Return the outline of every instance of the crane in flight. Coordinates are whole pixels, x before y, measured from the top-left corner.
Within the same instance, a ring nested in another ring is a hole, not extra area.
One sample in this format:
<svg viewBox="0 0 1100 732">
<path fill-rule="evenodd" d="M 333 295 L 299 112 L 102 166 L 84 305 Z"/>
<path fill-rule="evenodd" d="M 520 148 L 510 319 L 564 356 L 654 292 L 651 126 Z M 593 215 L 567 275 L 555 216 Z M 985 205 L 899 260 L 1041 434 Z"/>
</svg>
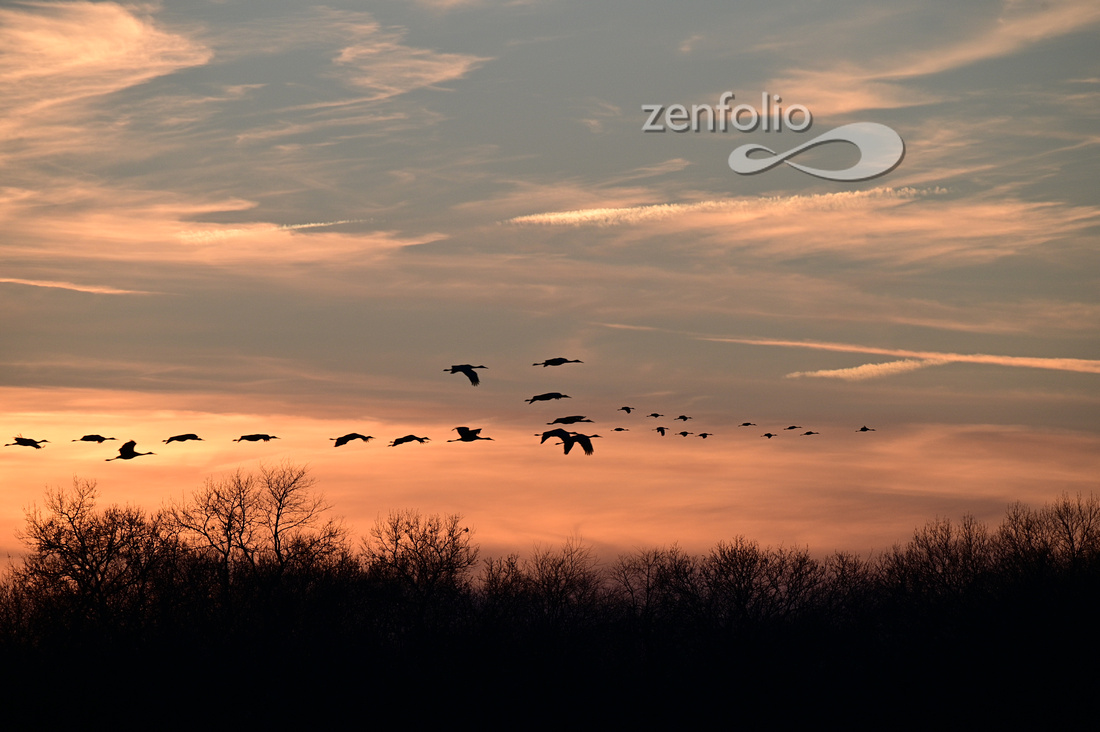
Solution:
<svg viewBox="0 0 1100 732">
<path fill-rule="evenodd" d="M 187 433 L 185 434 L 175 435 L 163 441 L 166 444 L 173 442 L 200 441 L 205 441 L 193 433 Z"/>
<path fill-rule="evenodd" d="M 373 436 L 365 436 L 361 434 L 352 432 L 337 438 L 329 438 L 330 440 L 335 442 L 334 447 L 339 447 L 357 439 L 367 442 L 372 439 L 374 439 Z"/>
<path fill-rule="evenodd" d="M 82 438 L 71 440 L 74 441 L 95 442 L 99 444 L 103 444 L 101 443 L 108 440 L 114 440 L 117 438 L 110 437 L 106 437 L 96 434 L 90 435 L 84 435 Z"/>
<path fill-rule="evenodd" d="M 459 433 L 459 437 L 453 440 L 449 440 L 446 442 L 457 442 L 455 441 L 472 442 L 478 440 L 491 440 L 494 438 L 484 437 L 480 437 L 481 428 L 473 429 L 464 426 L 460 426 L 452 429 Z"/>
<path fill-rule="evenodd" d="M 276 436 L 262 433 L 255 434 L 244 435 L 232 441 L 240 442 L 243 441 L 247 441 L 254 442 L 261 441 L 267 442 L 273 439 L 281 439 Z"/>
<path fill-rule="evenodd" d="M 539 401 L 543 401 L 556 400 L 566 398 L 572 398 L 568 395 L 556 392 L 553 392 L 536 395 L 524 401 L 530 404 Z"/>
<path fill-rule="evenodd" d="M 120 459 L 129 460 L 139 456 L 156 454 L 152 452 L 146 452 L 144 453 L 136 451 L 136 441 L 130 440 L 119 448 L 119 455 L 113 458 L 104 459 L 106 461 L 110 461 Z"/>
<path fill-rule="evenodd" d="M 580 360 L 572 360 L 561 357 L 557 357 L 555 358 L 547 359 L 546 361 L 538 363 L 534 363 L 533 366 L 543 366 L 544 368 L 548 366 L 559 366 L 568 363 L 584 363 Z"/>
<path fill-rule="evenodd" d="M 594 421 L 584 416 L 578 415 L 556 418 L 553 422 L 547 423 L 548 425 L 561 424 L 565 424 L 567 425 L 582 422 L 592 423 Z"/>
<path fill-rule="evenodd" d="M 420 437 L 410 434 L 393 440 L 389 446 L 392 447 L 415 441 L 422 444 L 431 440 L 427 437 Z"/>
<path fill-rule="evenodd" d="M 480 383 L 480 378 L 474 369 L 483 369 L 488 368 L 483 365 L 475 366 L 468 364 L 462 364 L 458 365 L 453 365 L 448 369 L 443 370 L 452 374 L 461 373 L 467 376 L 470 381 L 471 385 L 477 387 Z"/>
<path fill-rule="evenodd" d="M 30 438 L 25 438 L 21 434 L 13 438 L 15 442 L 6 444 L 4 446 L 25 446 L 32 447 L 36 449 L 41 449 L 41 443 L 46 443 L 50 441 L 46 440 L 37 440 Z"/>
</svg>

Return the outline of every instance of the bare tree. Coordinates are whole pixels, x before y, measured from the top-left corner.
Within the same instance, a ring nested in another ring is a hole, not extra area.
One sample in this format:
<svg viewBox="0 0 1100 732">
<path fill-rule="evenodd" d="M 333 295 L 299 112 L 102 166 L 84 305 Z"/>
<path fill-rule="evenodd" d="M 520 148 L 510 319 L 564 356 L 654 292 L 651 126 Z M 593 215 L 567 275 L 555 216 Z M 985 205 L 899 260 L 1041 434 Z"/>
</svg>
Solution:
<svg viewBox="0 0 1100 732">
<path fill-rule="evenodd" d="M 259 476 L 240 471 L 219 480 L 210 479 L 185 502 L 172 508 L 171 513 L 177 530 L 200 551 L 215 556 L 221 569 L 223 584 L 228 586 L 238 568 L 276 567 L 280 572 L 292 565 L 305 565 L 331 557 L 345 550 L 346 531 L 338 521 L 324 518 L 323 514 L 330 508 L 322 496 L 312 493 L 314 482 L 305 467 L 284 464 L 276 467 L 261 467 Z"/>
<path fill-rule="evenodd" d="M 471 543 L 470 529 L 462 526 L 462 517 L 457 514 L 442 516 L 435 514 L 424 516 L 414 509 L 394 510 L 385 519 L 380 517 L 363 542 L 364 554 L 369 570 L 382 578 L 396 581 L 423 601 L 469 588 L 471 568 L 478 562 L 479 549 Z"/>
<path fill-rule="evenodd" d="M 22 587 L 49 594 L 71 594 L 89 617 L 102 618 L 119 610 L 141 605 L 146 601 L 152 585 L 154 572 L 174 553 L 175 544 L 166 530 L 163 514 L 147 516 L 138 508 L 113 506 L 98 512 L 95 507 L 96 482 L 74 479 L 71 490 L 57 489 L 46 493 L 44 510 L 34 506 L 26 512 L 26 528 L 16 535 L 32 550 L 15 573 Z"/>
</svg>

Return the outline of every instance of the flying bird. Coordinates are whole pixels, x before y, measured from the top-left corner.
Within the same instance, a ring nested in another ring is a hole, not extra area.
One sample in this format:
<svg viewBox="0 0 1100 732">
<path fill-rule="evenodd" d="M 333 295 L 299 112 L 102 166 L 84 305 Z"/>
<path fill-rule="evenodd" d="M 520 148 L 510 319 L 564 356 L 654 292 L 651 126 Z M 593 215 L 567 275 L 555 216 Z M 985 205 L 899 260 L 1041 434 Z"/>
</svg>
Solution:
<svg viewBox="0 0 1100 732">
<path fill-rule="evenodd" d="M 680 415 L 674 419 L 679 420 L 680 420 L 685 422 L 690 419 L 694 419 L 692 417 L 684 415 Z"/>
<path fill-rule="evenodd" d="M 367 442 L 372 439 L 374 439 L 373 436 L 365 436 L 361 434 L 352 432 L 337 438 L 329 438 L 330 440 L 335 442 L 334 447 L 339 447 L 357 439 Z"/>
<path fill-rule="evenodd" d="M 559 366 L 568 363 L 584 363 L 580 360 L 572 360 L 561 357 L 552 358 L 540 363 L 534 363 L 533 366 L 543 366 L 544 368 L 548 366 Z"/>
<path fill-rule="evenodd" d="M 675 434 L 678 434 L 683 437 L 686 437 L 695 433 L 693 433 L 686 431 L 682 431 L 680 432 Z"/>
<path fill-rule="evenodd" d="M 666 427 L 660 426 L 656 428 L 654 428 L 654 431 L 658 431 L 661 436 L 664 437 L 668 428 Z"/>
<path fill-rule="evenodd" d="M 647 415 L 647 417 L 658 418 L 659 418 L 665 415 L 663 415 L 658 413 L 651 413 Z"/>
<path fill-rule="evenodd" d="M 195 434 L 193 433 L 186 433 L 188 434 L 175 435 L 163 441 L 165 444 L 173 442 L 200 441 L 204 441 Z"/>
<path fill-rule="evenodd" d="M 744 427 L 751 426 L 756 426 L 755 423 L 745 422 L 746 423 L 742 423 L 738 426 Z"/>
<path fill-rule="evenodd" d="M 579 444 L 584 452 L 585 456 L 591 456 L 594 451 L 590 438 L 598 438 L 602 436 L 598 435 L 586 435 L 574 432 L 572 435 L 572 442 L 565 444 L 564 453 L 568 454 L 573 444 Z"/>
<path fill-rule="evenodd" d="M 537 434 L 534 436 L 541 436 L 540 444 L 544 444 L 547 439 L 556 438 L 566 441 L 571 439 L 572 433 L 560 428 L 555 429 L 542 432 L 541 435 Z"/>
<path fill-rule="evenodd" d="M 530 404 L 536 401 L 546 401 L 567 398 L 572 398 L 568 395 L 566 395 L 556 392 L 550 392 L 552 393 L 547 393 L 536 395 L 531 398 L 524 401 Z"/>
<path fill-rule="evenodd" d="M 783 429 L 787 430 L 791 430 L 802 429 L 802 427 L 793 425 L 785 428 Z"/>
<path fill-rule="evenodd" d="M 479 436 L 482 428 L 473 429 L 463 426 L 452 428 L 459 433 L 459 437 L 454 440 L 449 440 L 446 442 L 453 442 L 457 441 L 470 442 L 478 440 L 492 440 L 493 438 Z"/>
<path fill-rule="evenodd" d="M 243 435 L 235 440 L 231 440 L 236 442 L 245 441 L 256 442 L 261 440 L 267 442 L 273 439 L 280 439 L 279 437 L 267 434 L 259 433 L 257 434 Z"/>
<path fill-rule="evenodd" d="M 761 436 L 770 439 L 778 435 L 768 432 Z"/>
<path fill-rule="evenodd" d="M 818 435 L 820 433 L 813 431 L 807 431 L 802 434 L 802 436 Z"/>
<path fill-rule="evenodd" d="M 715 433 L 704 432 L 703 433 L 699 433 L 698 436 L 704 439 L 714 434 Z"/>
<path fill-rule="evenodd" d="M 615 411 L 623 411 L 629 414 L 635 409 L 634 407 L 624 406 Z"/>
<path fill-rule="evenodd" d="M 855 431 L 859 432 L 876 431 L 874 428 L 869 428 L 865 425 L 858 430 Z"/>
<path fill-rule="evenodd" d="M 46 440 L 37 440 L 29 438 L 25 438 L 21 435 L 20 435 L 13 438 L 15 442 L 6 444 L 4 446 L 24 446 L 33 447 L 36 449 L 41 449 L 41 443 L 46 443 L 50 441 Z"/>
<path fill-rule="evenodd" d="M 96 434 L 90 435 L 85 435 L 77 440 L 71 440 L 76 441 L 95 442 L 100 444 L 104 441 L 110 440 L 114 440 L 117 438 L 110 437 L 106 437 Z"/>
<path fill-rule="evenodd" d="M 621 432 L 626 431 L 630 431 L 628 430 L 630 429 L 626 428 L 617 427 L 612 429 L 612 431 Z"/>
<path fill-rule="evenodd" d="M 420 437 L 410 434 L 393 440 L 389 446 L 392 447 L 415 441 L 422 444 L 431 440 L 426 437 Z"/>
<path fill-rule="evenodd" d="M 445 372 L 449 372 L 453 374 L 461 373 L 467 376 L 470 381 L 472 386 L 479 386 L 480 380 L 474 369 L 483 369 L 488 367 L 483 365 L 475 366 L 468 364 L 462 364 L 460 365 L 453 365 L 448 369 L 444 369 Z"/>
<path fill-rule="evenodd" d="M 593 421 L 584 416 L 576 415 L 574 416 L 568 416 L 555 419 L 553 422 L 547 423 L 548 425 L 559 424 L 572 424 L 582 422 L 592 423 Z"/>
<path fill-rule="evenodd" d="M 119 448 L 119 455 L 113 458 L 109 458 L 104 461 L 110 461 L 120 459 L 129 460 L 141 455 L 152 455 L 156 453 L 150 452 L 143 453 L 136 451 L 136 441 L 130 440 Z"/>
</svg>

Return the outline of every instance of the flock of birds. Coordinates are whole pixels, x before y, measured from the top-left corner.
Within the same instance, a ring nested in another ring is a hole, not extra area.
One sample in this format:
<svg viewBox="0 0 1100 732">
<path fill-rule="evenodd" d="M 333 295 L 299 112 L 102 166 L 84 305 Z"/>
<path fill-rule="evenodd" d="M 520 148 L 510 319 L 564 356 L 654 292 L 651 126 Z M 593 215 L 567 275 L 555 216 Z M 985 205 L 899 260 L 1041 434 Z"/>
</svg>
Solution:
<svg viewBox="0 0 1100 732">
<path fill-rule="evenodd" d="M 592 440 L 602 436 L 598 434 L 586 434 L 557 427 L 534 435 L 540 438 L 540 445 L 551 439 L 561 440 L 553 444 L 562 446 L 567 456 L 575 445 L 579 445 L 584 454 L 590 456 L 594 451 Z M 448 373 L 465 375 L 472 386 L 480 386 L 480 379 L 476 369 L 487 369 L 484 365 L 459 364 L 443 370 Z M 481 436 L 481 428 L 459 426 L 452 429 L 458 434 L 458 438 L 446 442 L 475 442 L 494 438 Z M 154 452 L 137 452 L 135 440 L 129 440 L 120 447 L 118 456 L 106 460 L 129 460 L 139 456 L 154 455 Z M 356 440 L 369 442 L 373 436 L 353 432 L 331 439 L 337 448 Z M 558 391 L 535 395 L 523 401 L 529 404 L 572 398 Z M 594 422 L 585 415 L 571 415 L 557 418 L 546 425 L 569 425 Z M 20 435 L 4 446 L 22 446 L 40 449 L 48 440 L 31 439 Z M 531 365 L 545 368 L 584 362 L 557 356 Z M 266 442 L 281 438 L 265 433 L 240 435 L 234 442 Z M 424 444 L 431 439 L 410 434 L 392 440 L 388 446 L 393 447 L 413 442 Z M 162 442 L 168 444 L 173 442 L 204 441 L 193 432 L 171 436 Z M 117 439 L 92 433 L 71 441 L 101 443 Z M 705 439 L 715 434 L 707 431 L 696 433 L 682 430 L 671 433 L 683 437 L 695 436 Z M 651 429 L 663 437 L 672 429 L 665 426 L 657 426 Z M 685 424 L 694 417 L 682 414 L 671 419 Z M 631 406 L 623 406 L 616 410 L 630 414 L 637 409 Z M 664 414 L 653 412 L 644 416 L 660 420 Z M 790 425 L 782 431 L 802 430 L 800 425 Z M 811 436 L 821 434 L 808 429 L 800 436 Z M 779 436 L 775 433 L 767 432 L 760 436 L 769 439 Z M 873 428 L 864 426 L 855 432 L 872 432 Z M 629 428 L 615 427 L 610 431 L 627 432 Z M 744 422 L 739 427 L 754 427 L 756 423 Z"/>
</svg>

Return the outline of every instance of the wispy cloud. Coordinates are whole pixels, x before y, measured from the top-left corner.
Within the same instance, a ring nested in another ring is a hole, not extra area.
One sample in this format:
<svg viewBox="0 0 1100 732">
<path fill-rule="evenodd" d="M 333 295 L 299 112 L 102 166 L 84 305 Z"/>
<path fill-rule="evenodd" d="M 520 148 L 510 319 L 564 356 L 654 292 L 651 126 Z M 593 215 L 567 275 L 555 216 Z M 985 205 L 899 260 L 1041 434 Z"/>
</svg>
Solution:
<svg viewBox="0 0 1100 732">
<path fill-rule="evenodd" d="M 855 381 L 877 378 L 904 373 L 948 362 L 941 360 L 921 360 L 907 359 L 907 360 L 879 363 L 865 364 L 860 366 L 842 369 L 813 371 L 809 372 L 795 372 L 787 374 L 787 378 L 811 377 L 832 378 Z"/>
<path fill-rule="evenodd" d="M 149 291 L 130 290 L 98 285 L 83 285 L 69 282 L 41 280 L 33 280 L 13 278 L 0 278 L 0 283 L 6 283 L 47 288 L 55 288 L 97 294 L 136 294 L 140 295 L 157 294 Z"/>
<path fill-rule="evenodd" d="M 926 366 L 950 363 L 970 363 L 1100 374 L 1100 360 L 1064 358 L 1027 357 L 984 354 L 960 354 L 956 353 L 883 348 L 850 344 L 809 341 L 796 341 L 773 339 L 700 337 L 700 340 L 756 345 L 801 348 L 839 352 L 877 354 L 917 360 L 916 364 L 890 368 L 891 364 L 867 364 L 853 369 L 819 372 L 794 372 L 788 377 L 819 376 L 847 378 L 836 374 L 842 372 L 855 372 L 858 378 L 870 378 L 860 374 L 865 373 L 875 376 L 906 372 Z"/>
</svg>

